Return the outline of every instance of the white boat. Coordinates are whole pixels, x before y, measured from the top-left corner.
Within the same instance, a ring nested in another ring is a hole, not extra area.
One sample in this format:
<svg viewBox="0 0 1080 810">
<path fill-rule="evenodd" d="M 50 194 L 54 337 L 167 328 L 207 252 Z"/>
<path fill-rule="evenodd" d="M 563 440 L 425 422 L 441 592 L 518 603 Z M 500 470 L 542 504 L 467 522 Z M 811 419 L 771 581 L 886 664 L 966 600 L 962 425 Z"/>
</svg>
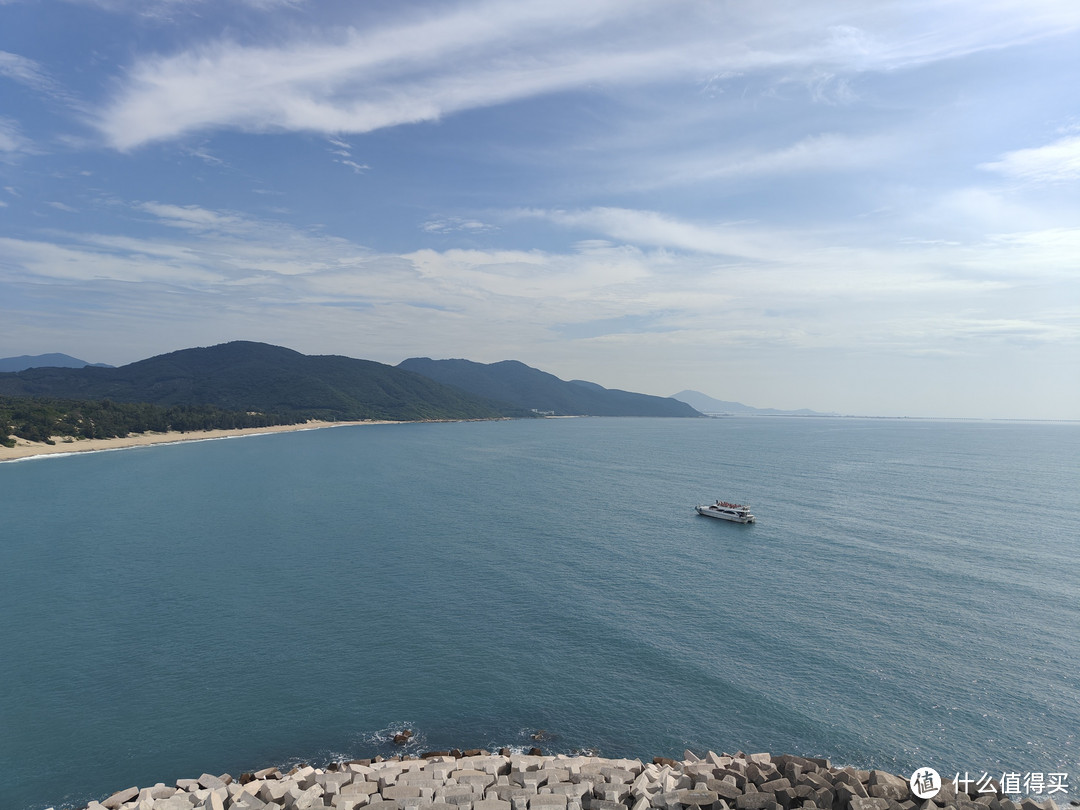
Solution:
<svg viewBox="0 0 1080 810">
<path fill-rule="evenodd" d="M 714 504 L 706 506 L 700 505 L 695 507 L 698 514 L 706 516 L 741 523 L 753 523 L 757 519 L 751 514 L 747 505 L 740 505 L 718 500 Z"/>
</svg>

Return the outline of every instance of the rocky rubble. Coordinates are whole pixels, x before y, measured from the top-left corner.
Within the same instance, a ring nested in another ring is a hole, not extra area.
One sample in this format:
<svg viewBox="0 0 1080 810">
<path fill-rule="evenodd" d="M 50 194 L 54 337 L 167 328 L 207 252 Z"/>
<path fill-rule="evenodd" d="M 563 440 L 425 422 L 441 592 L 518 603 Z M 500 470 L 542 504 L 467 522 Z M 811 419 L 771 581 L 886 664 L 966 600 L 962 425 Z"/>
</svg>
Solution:
<svg viewBox="0 0 1080 810">
<path fill-rule="evenodd" d="M 832 767 L 827 760 L 785 755 L 753 754 L 720 755 L 710 752 L 702 759 L 687 751 L 681 761 L 658 757 L 650 764 L 636 760 L 573 756 L 514 755 L 504 750 L 499 756 L 482 751 L 429 753 L 418 759 L 406 757 L 333 763 L 324 769 L 304 765 L 284 774 L 274 767 L 239 776 L 204 774 L 196 779 L 179 779 L 172 787 L 161 783 L 147 788 L 132 787 L 87 805 L 86 810 L 389 810 L 799 810 L 1058 810 L 1053 798 L 1012 800 L 999 792 L 962 794 L 947 780 L 934 800 L 919 801 L 911 793 L 907 779 L 882 771 Z"/>
</svg>

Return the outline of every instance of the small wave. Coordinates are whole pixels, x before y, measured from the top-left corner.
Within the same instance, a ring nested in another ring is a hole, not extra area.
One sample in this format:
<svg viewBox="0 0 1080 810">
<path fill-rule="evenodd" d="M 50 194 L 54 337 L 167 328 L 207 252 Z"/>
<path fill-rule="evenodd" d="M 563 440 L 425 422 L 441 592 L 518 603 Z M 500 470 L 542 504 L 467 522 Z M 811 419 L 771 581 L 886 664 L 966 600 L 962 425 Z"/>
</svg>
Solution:
<svg viewBox="0 0 1080 810">
<path fill-rule="evenodd" d="M 427 736 L 423 731 L 419 730 L 416 724 L 408 721 L 399 721 L 374 731 L 361 732 L 356 735 L 357 744 L 366 752 L 362 756 L 409 754 L 415 755 L 427 749 Z M 394 742 L 395 736 L 406 731 L 411 732 L 411 737 L 403 744 Z"/>
</svg>

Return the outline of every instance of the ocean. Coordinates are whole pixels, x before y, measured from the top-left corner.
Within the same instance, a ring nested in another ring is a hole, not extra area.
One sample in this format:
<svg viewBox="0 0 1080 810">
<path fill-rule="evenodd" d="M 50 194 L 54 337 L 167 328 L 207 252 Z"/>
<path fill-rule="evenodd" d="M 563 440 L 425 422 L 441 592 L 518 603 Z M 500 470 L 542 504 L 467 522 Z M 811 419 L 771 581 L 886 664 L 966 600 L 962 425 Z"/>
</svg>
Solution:
<svg viewBox="0 0 1080 810">
<path fill-rule="evenodd" d="M 73 807 L 129 786 L 292 763 L 402 753 L 389 738 L 406 727 L 416 734 L 404 751 L 541 746 L 547 754 L 587 750 L 611 757 L 681 756 L 683 751 L 795 753 L 904 774 L 924 765 L 951 774 L 1067 773 L 1071 798 L 1080 797 L 1080 424 L 746 417 L 692 420 L 589 418 L 348 427 L 0 463 L 0 805 L 18 810 Z M 750 503 L 759 522 L 741 525 L 698 517 L 692 507 L 718 498 Z"/>
</svg>

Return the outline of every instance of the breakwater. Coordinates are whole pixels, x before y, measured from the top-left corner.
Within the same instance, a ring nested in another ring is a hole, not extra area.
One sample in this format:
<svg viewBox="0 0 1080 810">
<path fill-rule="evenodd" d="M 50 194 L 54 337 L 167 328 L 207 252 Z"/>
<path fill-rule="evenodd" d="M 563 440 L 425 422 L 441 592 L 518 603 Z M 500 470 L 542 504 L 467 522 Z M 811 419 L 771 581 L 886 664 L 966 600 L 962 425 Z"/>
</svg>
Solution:
<svg viewBox="0 0 1080 810">
<path fill-rule="evenodd" d="M 686 750 L 681 761 L 657 756 L 652 762 L 579 756 L 475 752 L 433 752 L 418 758 L 405 757 L 332 763 L 324 768 L 301 766 L 284 773 L 274 767 L 239 776 L 204 774 L 196 779 L 180 779 L 173 785 L 126 789 L 88 805 L 87 810 L 447 810 L 799 810 L 1037 810 L 1058 810 L 1054 799 L 1009 799 L 995 783 L 973 784 L 965 794 L 945 779 L 934 797 L 921 800 L 913 794 L 907 778 L 881 771 L 832 766 L 828 760 L 765 753 L 697 756 Z"/>
</svg>

